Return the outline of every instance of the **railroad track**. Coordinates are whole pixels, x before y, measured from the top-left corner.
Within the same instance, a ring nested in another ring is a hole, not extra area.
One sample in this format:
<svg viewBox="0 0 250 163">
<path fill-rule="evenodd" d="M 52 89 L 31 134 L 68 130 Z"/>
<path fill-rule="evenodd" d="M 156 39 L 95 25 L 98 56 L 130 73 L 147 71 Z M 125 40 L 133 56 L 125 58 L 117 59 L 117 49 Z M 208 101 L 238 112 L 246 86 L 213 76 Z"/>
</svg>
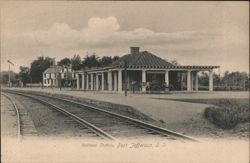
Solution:
<svg viewBox="0 0 250 163">
<path fill-rule="evenodd" d="M 44 104 L 54 111 L 59 112 L 63 114 L 67 117 L 71 118 L 72 120 L 66 120 L 64 121 L 67 125 L 67 123 L 72 124 L 76 124 L 76 123 L 83 127 L 79 128 L 82 129 L 83 129 L 86 134 L 86 137 L 92 136 L 89 138 L 93 138 L 93 135 L 99 137 L 103 139 L 112 140 L 116 140 L 116 138 L 115 138 L 109 134 L 97 127 L 89 123 L 78 116 L 71 113 L 62 108 L 47 102 L 36 97 L 25 94 L 14 92 L 8 92 L 8 93 L 21 96 L 37 101 L 42 104 Z M 22 129 L 26 129 L 27 131 L 27 126 L 21 125 L 20 126 L 20 132 Z M 14 101 L 8 96 L 12 102 Z M 17 107 L 15 103 L 16 109 Z M 18 116 L 21 117 L 23 116 Z M 21 122 L 20 124 L 22 124 Z"/>
<path fill-rule="evenodd" d="M 0 93 L 4 96 L 10 101 L 16 112 L 16 115 L 17 119 L 16 117 L 17 121 L 17 137 L 20 138 L 21 138 L 21 125 L 20 114 L 17 106 L 14 101 L 13 101 L 11 97 L 4 93 Z"/>
<path fill-rule="evenodd" d="M 32 93 L 12 91 L 7 92 L 17 94 L 24 96 L 32 98 L 45 104 L 49 105 L 58 110 L 63 112 L 80 121 L 88 125 L 100 129 L 96 132 L 102 131 L 106 134 L 103 135 L 110 139 L 114 140 L 117 138 L 128 138 L 132 139 L 137 138 L 147 138 L 147 137 L 155 139 L 156 138 L 165 138 L 174 140 L 179 139 L 189 140 L 194 141 L 198 141 L 193 138 L 170 130 L 153 125 L 136 119 L 115 113 L 108 111 L 82 103 L 67 99 L 63 98 L 47 96 L 39 94 L 39 95 Z"/>
<path fill-rule="evenodd" d="M 18 100 L 17 102 L 14 98 L 7 94 L 3 93 L 0 93 L 4 96 L 9 100 L 13 107 L 16 113 L 16 117 L 17 121 L 16 125 L 17 131 L 17 137 L 21 139 L 22 138 L 25 136 L 33 136 L 37 135 L 37 132 L 32 120 L 27 111 L 27 110 L 22 108 Z"/>
</svg>

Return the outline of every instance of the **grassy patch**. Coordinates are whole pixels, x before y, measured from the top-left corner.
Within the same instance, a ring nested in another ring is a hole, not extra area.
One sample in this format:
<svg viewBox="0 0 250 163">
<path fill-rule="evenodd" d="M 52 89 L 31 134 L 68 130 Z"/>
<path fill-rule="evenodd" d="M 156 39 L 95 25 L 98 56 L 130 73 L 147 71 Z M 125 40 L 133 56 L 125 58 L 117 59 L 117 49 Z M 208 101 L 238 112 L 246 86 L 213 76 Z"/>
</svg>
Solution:
<svg viewBox="0 0 250 163">
<path fill-rule="evenodd" d="M 211 104 L 216 106 L 207 107 L 204 112 L 204 118 L 205 118 L 214 124 L 223 129 L 232 129 L 236 126 L 241 123 L 245 123 L 250 121 L 249 106 L 249 99 L 167 99 L 170 100 L 179 101 L 196 103 Z"/>
<path fill-rule="evenodd" d="M 248 122 L 250 118 L 249 113 L 249 109 L 247 104 L 241 103 L 237 101 L 231 100 L 227 100 L 222 103 L 221 102 L 219 107 L 207 107 L 204 112 L 204 117 L 214 124 L 224 129 L 230 129 L 234 128 L 237 124 L 242 123 Z"/>
</svg>

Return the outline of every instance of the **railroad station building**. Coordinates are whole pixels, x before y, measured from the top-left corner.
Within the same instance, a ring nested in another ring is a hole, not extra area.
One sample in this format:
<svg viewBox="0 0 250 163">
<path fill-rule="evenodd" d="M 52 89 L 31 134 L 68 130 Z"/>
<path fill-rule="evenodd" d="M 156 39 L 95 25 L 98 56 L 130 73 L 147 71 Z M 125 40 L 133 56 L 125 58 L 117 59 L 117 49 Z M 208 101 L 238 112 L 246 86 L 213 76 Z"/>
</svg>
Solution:
<svg viewBox="0 0 250 163">
<path fill-rule="evenodd" d="M 77 85 L 77 89 L 81 90 L 102 91 L 123 92 L 126 88 L 128 91 L 141 92 L 163 92 L 171 90 L 178 91 L 198 91 L 199 87 L 198 74 L 202 71 L 209 71 L 209 91 L 213 91 L 213 69 L 219 68 L 219 66 L 176 66 L 157 56 L 147 51 L 139 51 L 139 47 L 130 47 L 130 53 L 123 56 L 119 59 L 110 65 L 106 67 L 99 67 L 86 69 L 76 72 Z"/>
</svg>

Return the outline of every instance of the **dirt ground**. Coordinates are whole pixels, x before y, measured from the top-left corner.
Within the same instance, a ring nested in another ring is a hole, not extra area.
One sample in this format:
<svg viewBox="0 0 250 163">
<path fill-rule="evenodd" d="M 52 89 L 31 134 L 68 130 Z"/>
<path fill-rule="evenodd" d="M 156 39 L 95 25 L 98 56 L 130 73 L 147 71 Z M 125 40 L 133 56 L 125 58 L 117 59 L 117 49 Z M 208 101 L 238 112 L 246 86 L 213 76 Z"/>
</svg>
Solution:
<svg viewBox="0 0 250 163">
<path fill-rule="evenodd" d="M 219 128 L 203 118 L 203 112 L 206 107 L 211 106 L 210 104 L 191 103 L 186 101 L 177 101 L 173 99 L 194 99 L 201 98 L 205 100 L 213 98 L 248 98 L 248 92 L 214 92 L 184 93 L 182 94 L 180 93 L 164 95 L 134 94 L 136 95 L 130 94 L 126 97 L 121 94 L 103 93 L 93 92 L 71 91 L 62 91 L 55 89 L 19 89 L 26 91 L 40 91 L 45 92 L 51 94 L 60 94 L 64 96 L 72 97 L 76 100 L 81 101 L 88 102 L 93 105 L 101 107 L 106 106 L 106 108 L 113 108 L 113 111 L 117 111 L 123 114 L 146 121 L 150 121 L 150 122 L 155 124 L 172 130 L 178 132 L 191 136 L 198 138 L 211 138 L 222 139 L 226 138 L 235 139 L 248 139 L 249 133 L 248 126 L 250 125 L 247 123 L 239 125 L 234 129 L 230 130 L 223 130 Z M 169 100 L 156 99 L 158 98 L 166 98 Z M 154 123 L 152 119 L 155 121 Z"/>
<path fill-rule="evenodd" d="M 2 136 L 15 137 L 17 136 L 17 122 L 16 113 L 15 109 L 12 104 L 9 100 L 9 99 L 2 95 L 1 96 L 1 134 Z"/>
<path fill-rule="evenodd" d="M 23 138 L 27 138 L 36 136 L 43 137 L 59 138 L 60 137 L 66 138 L 79 137 L 90 139 L 96 138 L 95 134 L 91 133 L 88 129 L 74 122 L 71 118 L 67 117 L 61 113 L 51 109 L 47 106 L 38 102 L 19 95 L 7 94 L 16 101 L 20 113 L 24 113 L 21 109 L 25 109 L 26 114 L 30 119 L 36 131 L 35 135 L 30 128 L 30 124 L 23 124 L 26 120 L 24 116 L 20 115 L 21 121 L 21 133 Z M 3 136 L 10 136 L 10 134 L 6 134 L 13 130 L 13 125 L 15 128 L 15 123 L 12 122 L 12 126 L 6 126 L 6 123 L 16 118 L 16 114 L 11 112 L 12 116 L 6 115 L 6 111 L 3 111 L 3 120 L 7 120 L 1 127 L 2 131 L 4 131 Z M 2 108 L 4 110 L 8 109 L 11 105 L 8 104 L 4 105 L 8 101 L 4 98 Z"/>
</svg>

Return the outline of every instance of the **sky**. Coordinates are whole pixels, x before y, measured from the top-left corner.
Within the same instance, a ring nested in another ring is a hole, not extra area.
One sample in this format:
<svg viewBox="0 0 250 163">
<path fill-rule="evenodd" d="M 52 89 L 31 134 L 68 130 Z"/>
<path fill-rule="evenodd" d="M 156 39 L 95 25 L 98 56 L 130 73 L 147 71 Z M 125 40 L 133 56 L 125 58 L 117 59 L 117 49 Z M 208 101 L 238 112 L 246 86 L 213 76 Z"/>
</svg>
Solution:
<svg viewBox="0 0 250 163">
<path fill-rule="evenodd" d="M 130 46 L 139 46 L 141 51 L 148 51 L 164 59 L 171 60 L 175 59 L 182 65 L 218 65 L 222 68 L 218 71 L 222 73 L 227 70 L 232 71 L 242 71 L 249 72 L 249 3 L 244 1 L 240 2 L 217 2 L 213 1 L 201 2 L 191 2 L 155 1 L 157 2 L 141 1 L 137 2 L 133 1 L 113 1 L 109 2 L 95 1 L 22 1 L 13 1 L 11 2 L 2 2 L 1 7 L 1 70 L 8 70 L 8 65 L 7 60 L 11 60 L 15 64 L 10 68 L 16 72 L 19 72 L 19 66 L 30 66 L 30 63 L 39 56 L 48 56 L 54 58 L 58 61 L 65 57 L 71 58 L 74 54 L 78 54 L 83 58 L 88 54 L 95 54 L 99 56 L 121 56 L 130 52 Z"/>
</svg>

